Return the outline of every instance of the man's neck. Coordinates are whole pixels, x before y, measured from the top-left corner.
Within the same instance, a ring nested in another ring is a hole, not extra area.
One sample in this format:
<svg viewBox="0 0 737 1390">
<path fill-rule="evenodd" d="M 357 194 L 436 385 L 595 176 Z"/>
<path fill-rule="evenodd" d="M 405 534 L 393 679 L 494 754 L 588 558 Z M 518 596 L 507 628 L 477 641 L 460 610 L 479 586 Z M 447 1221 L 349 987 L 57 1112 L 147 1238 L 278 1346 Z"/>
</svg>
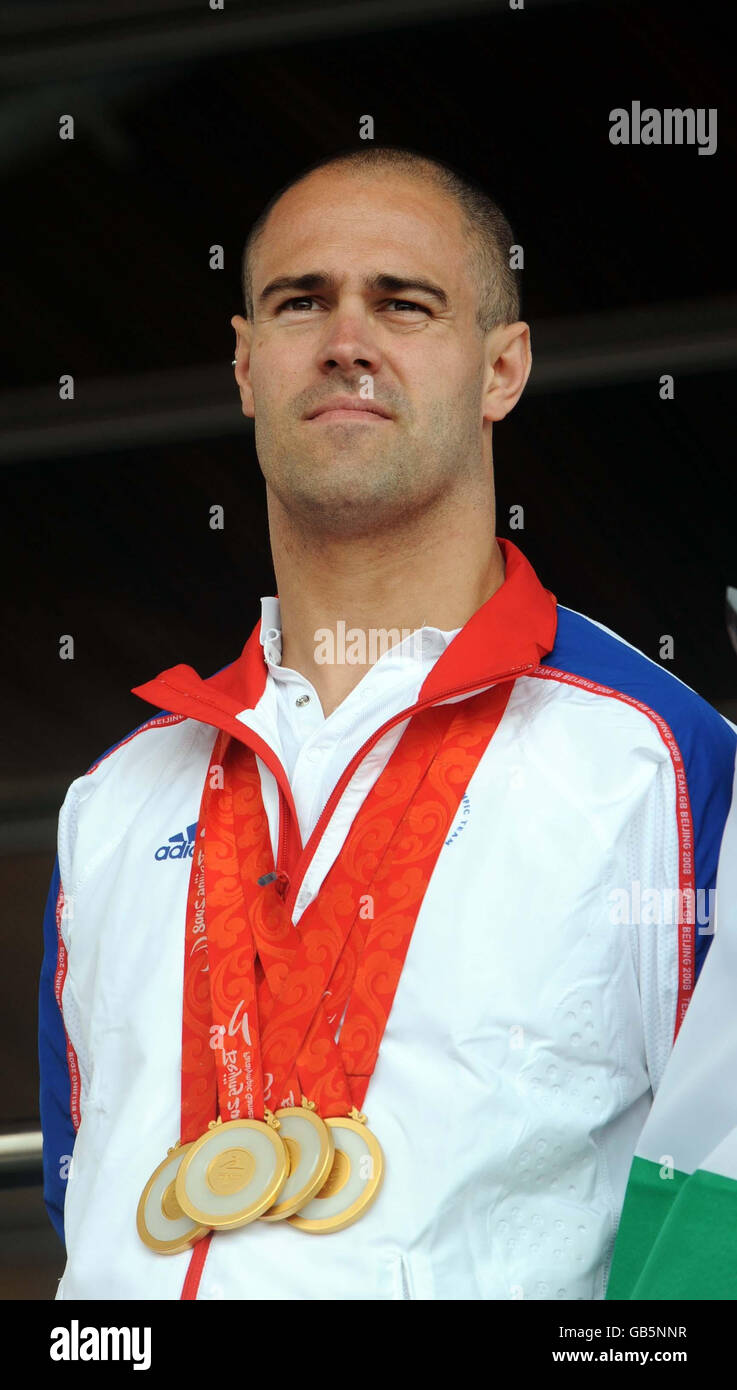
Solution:
<svg viewBox="0 0 737 1390">
<path fill-rule="evenodd" d="M 340 704 L 391 642 L 426 625 L 446 631 L 460 628 L 504 582 L 504 560 L 494 535 L 493 496 L 489 507 L 473 509 L 471 517 L 453 507 L 452 518 L 440 516 L 388 536 L 342 539 L 329 536 L 307 537 L 285 522 L 270 506 L 271 537 L 282 622 L 282 666 L 298 671 L 314 685 L 326 716 Z"/>
</svg>

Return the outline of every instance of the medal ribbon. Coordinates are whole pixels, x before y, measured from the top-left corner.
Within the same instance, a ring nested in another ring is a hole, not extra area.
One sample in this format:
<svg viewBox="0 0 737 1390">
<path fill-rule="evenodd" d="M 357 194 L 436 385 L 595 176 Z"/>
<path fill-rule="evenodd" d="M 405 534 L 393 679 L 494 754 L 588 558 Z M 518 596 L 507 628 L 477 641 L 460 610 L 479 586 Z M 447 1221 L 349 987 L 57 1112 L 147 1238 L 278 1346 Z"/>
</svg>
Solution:
<svg viewBox="0 0 737 1390">
<path fill-rule="evenodd" d="M 213 769 L 219 765 L 228 735 L 219 732 L 205 779 L 197 826 L 186 908 L 182 1029 L 181 1098 L 180 1144 L 184 1145 L 200 1137 L 216 1114 L 217 1102 L 217 1079 L 208 1050 L 212 1019 L 205 911 L 205 834 L 212 789 Z"/>
<path fill-rule="evenodd" d="M 456 711 L 447 706 L 421 712 L 412 719 L 393 755 L 391 770 L 385 770 L 358 815 L 352 840 L 355 882 L 353 895 L 341 890 L 327 915 L 316 916 L 312 908 L 306 910 L 297 929 L 274 886 L 254 887 L 267 876 L 273 860 L 258 771 L 253 753 L 238 744 L 228 754 L 228 779 L 232 787 L 237 848 L 244 899 L 264 973 L 259 998 L 264 1051 L 269 1060 L 268 1094 L 275 1108 L 283 1104 L 298 1104 L 302 1094 L 312 1098 L 317 1086 L 316 1065 L 321 1083 L 320 1114 L 347 1115 L 355 1103 L 335 1039 L 334 1005 L 326 1009 L 327 987 L 339 967 L 339 987 L 347 1000 L 368 924 L 360 915 L 359 889 L 369 887 L 374 870 L 437 754 Z M 312 1070 L 297 1057 L 307 1037 L 313 1060 Z"/>
<path fill-rule="evenodd" d="M 426 887 L 463 793 L 504 712 L 513 683 L 507 681 L 458 704 L 428 708 L 412 718 L 393 754 L 353 822 L 343 848 L 296 928 L 273 885 L 254 895 L 253 885 L 273 861 L 255 757 L 240 745 L 235 752 L 232 769 L 237 847 L 245 900 L 264 973 L 259 1008 L 274 1105 L 298 1102 L 301 1093 L 315 1101 L 322 1116 L 343 1115 L 363 1104 Z M 350 998 L 337 1045 L 334 1035 Z"/>
<path fill-rule="evenodd" d="M 264 886 L 257 880 L 272 876 L 273 856 L 255 755 L 221 730 L 216 740 L 202 798 L 187 904 L 182 1052 L 182 1144 L 200 1136 L 213 1118 L 218 1101 L 223 1121 L 243 1117 L 263 1118 L 264 1101 L 275 1109 L 308 1096 L 323 1117 L 343 1115 L 363 1105 L 425 890 L 462 796 L 503 715 L 514 683 L 511 679 L 455 704 L 430 707 L 411 718 L 394 752 L 355 817 L 342 848 L 318 892 L 295 928 L 274 879 Z M 182 1298 L 194 1298 L 211 1236 L 194 1247 Z M 262 1064 L 269 1067 L 264 1094 Z"/>
<path fill-rule="evenodd" d="M 202 798 L 189 890 L 185 935 L 184 1001 L 182 1047 L 182 1144 L 200 1136 L 218 1112 L 223 1121 L 247 1118 L 263 1119 L 264 1105 L 255 950 L 250 924 L 244 911 L 232 819 L 232 796 L 226 782 L 226 759 L 230 736 L 221 732 L 216 740 Z"/>
</svg>

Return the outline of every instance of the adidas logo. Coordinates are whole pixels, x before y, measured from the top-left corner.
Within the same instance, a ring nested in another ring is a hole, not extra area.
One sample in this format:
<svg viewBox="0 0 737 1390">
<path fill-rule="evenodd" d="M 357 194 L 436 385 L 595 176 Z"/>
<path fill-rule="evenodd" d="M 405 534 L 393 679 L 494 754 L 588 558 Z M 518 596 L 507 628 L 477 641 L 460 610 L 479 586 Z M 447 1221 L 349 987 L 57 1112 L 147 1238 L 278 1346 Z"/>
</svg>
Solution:
<svg viewBox="0 0 737 1390">
<path fill-rule="evenodd" d="M 179 832 L 169 837 L 168 843 L 160 846 L 156 851 L 154 856 L 156 860 L 191 858 L 193 854 L 197 824 L 196 822 L 186 827 L 186 833 Z"/>
</svg>

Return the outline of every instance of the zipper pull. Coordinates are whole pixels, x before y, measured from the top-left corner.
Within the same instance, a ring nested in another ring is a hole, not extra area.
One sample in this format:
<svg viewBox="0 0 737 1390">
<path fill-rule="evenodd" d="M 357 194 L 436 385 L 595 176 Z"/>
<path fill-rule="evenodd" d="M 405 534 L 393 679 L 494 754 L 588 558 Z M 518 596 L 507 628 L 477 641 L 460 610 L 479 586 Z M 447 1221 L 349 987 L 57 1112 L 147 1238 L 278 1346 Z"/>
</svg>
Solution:
<svg viewBox="0 0 737 1390">
<path fill-rule="evenodd" d="M 276 890 L 280 897 L 284 899 L 289 888 L 290 878 L 284 871 L 275 870 L 261 877 L 257 881 L 259 886 L 265 886 L 273 882 L 276 884 Z"/>
</svg>

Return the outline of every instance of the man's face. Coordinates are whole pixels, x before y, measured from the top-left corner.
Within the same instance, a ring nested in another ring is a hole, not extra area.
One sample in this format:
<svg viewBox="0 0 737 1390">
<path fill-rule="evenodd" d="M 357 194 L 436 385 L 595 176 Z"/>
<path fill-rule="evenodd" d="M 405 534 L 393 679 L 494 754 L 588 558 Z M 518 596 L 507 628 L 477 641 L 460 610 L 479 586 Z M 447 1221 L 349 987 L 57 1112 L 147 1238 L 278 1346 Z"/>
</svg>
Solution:
<svg viewBox="0 0 737 1390">
<path fill-rule="evenodd" d="M 463 485 L 484 466 L 482 455 L 484 344 L 475 322 L 479 291 L 470 266 L 470 248 L 456 204 L 433 186 L 400 174 L 375 176 L 327 170 L 315 173 L 287 192 L 274 208 L 252 257 L 253 315 L 248 373 L 239 374 L 245 413 L 254 417 L 257 453 L 269 489 L 293 518 L 319 531 L 355 536 L 394 528 Z M 361 409 L 323 409 L 335 400 Z"/>
</svg>

